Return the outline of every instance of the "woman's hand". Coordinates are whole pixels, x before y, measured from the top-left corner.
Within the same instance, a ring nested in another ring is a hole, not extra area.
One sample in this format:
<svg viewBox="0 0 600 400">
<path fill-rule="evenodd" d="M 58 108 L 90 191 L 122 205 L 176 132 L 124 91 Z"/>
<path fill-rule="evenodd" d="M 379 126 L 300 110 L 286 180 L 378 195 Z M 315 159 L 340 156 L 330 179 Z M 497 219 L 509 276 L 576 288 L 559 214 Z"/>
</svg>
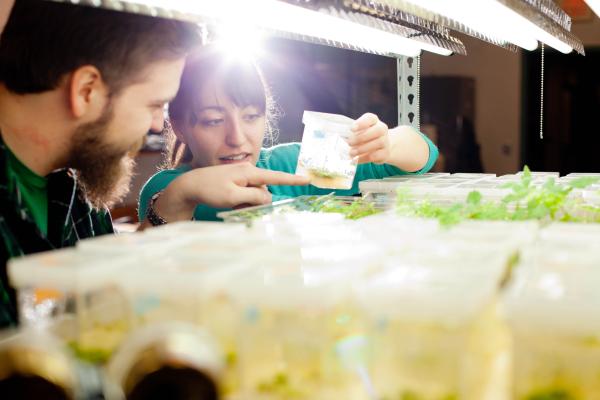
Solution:
<svg viewBox="0 0 600 400">
<path fill-rule="evenodd" d="M 420 133 L 410 126 L 399 126 L 389 130 L 387 125 L 379 120 L 377 116 L 371 113 L 366 113 L 356 120 L 353 129 L 353 133 L 348 141 L 351 147 L 350 156 L 359 156 L 358 163 L 390 164 L 407 172 L 416 172 L 425 166 L 429 158 L 429 146 Z"/>
<path fill-rule="evenodd" d="M 358 156 L 358 163 L 372 163 L 381 164 L 386 163 L 390 156 L 391 149 L 390 138 L 387 125 L 379 120 L 375 114 L 370 113 L 366 113 L 356 120 L 352 128 L 352 134 L 348 141 L 351 147 L 350 155 L 353 157 Z"/>
<path fill-rule="evenodd" d="M 249 163 L 234 164 L 214 166 L 194 169 L 180 176 L 170 183 L 154 204 L 156 212 L 168 222 L 191 219 L 195 208 L 199 203 L 218 208 L 231 208 L 242 205 L 258 205 L 271 203 L 271 195 L 267 189 L 266 185 L 308 185 L 308 178 L 285 173 L 257 168 Z"/>
</svg>

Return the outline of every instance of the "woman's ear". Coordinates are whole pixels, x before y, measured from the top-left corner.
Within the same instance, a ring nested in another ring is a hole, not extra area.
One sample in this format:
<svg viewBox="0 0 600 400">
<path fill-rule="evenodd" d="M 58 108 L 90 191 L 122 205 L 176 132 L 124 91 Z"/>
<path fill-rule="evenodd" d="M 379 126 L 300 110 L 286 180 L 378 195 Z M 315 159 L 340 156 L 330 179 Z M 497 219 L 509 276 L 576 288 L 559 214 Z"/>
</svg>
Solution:
<svg viewBox="0 0 600 400">
<path fill-rule="evenodd" d="M 109 90 L 102 78 L 100 71 L 94 66 L 90 65 L 86 65 L 80 67 L 70 74 L 68 84 L 69 107 L 74 118 L 88 121 L 92 121 L 98 118 L 102 113 L 108 101 Z"/>
</svg>

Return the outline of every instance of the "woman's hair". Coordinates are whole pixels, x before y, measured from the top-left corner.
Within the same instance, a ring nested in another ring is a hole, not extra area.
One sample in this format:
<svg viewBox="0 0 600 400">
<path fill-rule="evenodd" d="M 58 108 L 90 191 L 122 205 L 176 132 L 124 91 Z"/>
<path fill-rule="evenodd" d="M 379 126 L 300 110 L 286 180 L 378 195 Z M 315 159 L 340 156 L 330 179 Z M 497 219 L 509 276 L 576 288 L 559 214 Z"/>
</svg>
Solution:
<svg viewBox="0 0 600 400">
<path fill-rule="evenodd" d="M 168 107 L 168 118 L 165 124 L 166 144 L 166 151 L 165 168 L 174 168 L 181 164 L 190 163 L 193 156 L 188 146 L 177 138 L 175 131 L 181 134 L 186 127 L 194 126 L 199 122 L 195 111 L 200 108 L 199 99 L 202 88 L 208 81 L 216 83 L 236 106 L 240 107 L 255 106 L 266 116 L 266 124 L 265 139 L 271 146 L 275 138 L 275 130 L 276 108 L 261 71 L 256 63 L 244 60 L 232 59 L 227 58 L 222 52 L 210 47 L 205 47 L 188 57 L 182 76 L 179 91 Z"/>
</svg>

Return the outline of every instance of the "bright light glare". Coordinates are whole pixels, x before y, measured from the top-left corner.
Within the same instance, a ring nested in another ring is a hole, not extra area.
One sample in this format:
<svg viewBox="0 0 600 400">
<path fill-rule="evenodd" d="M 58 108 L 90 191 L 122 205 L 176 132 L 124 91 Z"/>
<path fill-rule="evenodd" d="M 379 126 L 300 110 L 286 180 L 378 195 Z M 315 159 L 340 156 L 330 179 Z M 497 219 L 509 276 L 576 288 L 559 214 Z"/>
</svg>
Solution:
<svg viewBox="0 0 600 400">
<path fill-rule="evenodd" d="M 256 59 L 263 55 L 264 50 L 262 46 L 263 38 L 261 32 L 251 25 L 220 25 L 216 33 L 214 45 L 218 47 L 227 57 L 232 58 L 248 60 Z"/>
<path fill-rule="evenodd" d="M 384 53 L 390 53 L 413 57 L 419 55 L 421 51 L 421 47 L 418 42 L 379 29 L 373 28 L 304 8 L 274 0 L 216 0 L 212 1 L 170 0 L 143 0 L 148 6 L 164 7 L 186 13 L 212 18 L 219 22 L 234 26 L 239 24 L 244 25 L 250 24 L 268 30 L 273 30 L 292 33 L 346 44 L 372 51 Z"/>
<path fill-rule="evenodd" d="M 251 2 L 255 8 L 264 11 L 256 13 L 254 22 L 258 25 L 281 31 L 285 31 L 298 34 L 320 38 L 365 48 L 384 53 L 393 53 L 408 56 L 417 56 L 422 51 L 415 41 L 393 34 L 307 9 L 273 0 L 255 0 Z"/>
<path fill-rule="evenodd" d="M 600 0 L 585 0 L 588 5 L 594 12 L 599 18 L 600 16 Z"/>
</svg>

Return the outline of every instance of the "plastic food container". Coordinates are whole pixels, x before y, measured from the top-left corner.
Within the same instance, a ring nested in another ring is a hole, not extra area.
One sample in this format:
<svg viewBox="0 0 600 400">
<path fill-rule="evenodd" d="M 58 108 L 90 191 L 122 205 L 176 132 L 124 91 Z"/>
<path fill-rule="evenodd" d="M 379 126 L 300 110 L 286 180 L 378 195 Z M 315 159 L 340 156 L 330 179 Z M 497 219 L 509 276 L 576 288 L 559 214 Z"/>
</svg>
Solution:
<svg viewBox="0 0 600 400">
<path fill-rule="evenodd" d="M 340 115 L 305 111 L 303 116 L 304 130 L 300 152 L 297 165 L 296 174 L 309 177 L 311 184 L 320 188 L 341 189 L 351 189 L 356 171 L 358 157 L 350 157 L 350 147 L 347 140 L 351 133 L 351 127 L 354 122 L 351 118 Z"/>
<path fill-rule="evenodd" d="M 104 362 L 124 337 L 131 325 L 131 317 L 125 295 L 113 279 L 127 267 L 136 264 L 134 257 L 122 257 L 117 260 L 110 257 L 100 258 L 72 249 L 65 249 L 11 260 L 8 265 L 10 282 L 18 291 L 19 312 L 21 323 L 27 325 L 48 325 L 55 329 L 61 338 L 66 340 L 79 357 L 94 362 Z"/>
<path fill-rule="evenodd" d="M 208 400 L 220 398 L 219 389 L 223 368 L 223 358 L 218 346 L 208 333 L 191 325 L 177 322 L 152 325 L 132 332 L 116 353 L 107 368 L 107 375 L 114 388 L 114 392 L 111 398 L 143 399 L 152 398 L 168 398 L 177 393 L 176 397 L 189 398 L 198 398 Z"/>
<path fill-rule="evenodd" d="M 378 399 L 400 399 L 411 398 L 428 400 L 447 399 L 485 399 L 498 374 L 506 373 L 504 359 L 507 355 L 508 343 L 506 328 L 498 314 L 496 304 L 496 293 L 504 261 L 502 257 L 491 257 L 483 254 L 465 259 L 460 252 L 453 255 L 431 254 L 423 259 L 417 252 L 411 257 L 397 256 L 391 259 L 386 270 L 356 286 L 357 301 L 366 318 L 371 345 L 369 370 Z"/>
<path fill-rule="evenodd" d="M 351 283 L 378 267 L 378 257 L 372 248 L 338 244 L 337 246 L 313 245 L 300 247 L 300 254 L 283 256 L 270 263 L 264 263 L 262 268 L 249 271 L 232 285 L 232 292 L 238 307 L 240 320 L 238 353 L 237 358 L 242 381 L 240 398 L 315 399 L 343 398 L 348 399 L 365 399 L 367 395 L 365 386 L 359 374 L 361 361 L 354 360 L 355 354 L 363 350 L 354 346 L 351 338 L 364 336 L 361 321 L 350 301 Z"/>
<path fill-rule="evenodd" d="M 525 266 L 521 269 L 520 279 L 506 299 L 506 306 L 513 336 L 513 398 L 524 399 L 553 398 L 576 399 L 595 399 L 600 391 L 600 320 L 597 313 L 600 308 L 597 284 L 600 280 L 600 254 L 571 247 L 569 251 L 555 245 L 542 246 L 523 255 Z"/>
</svg>

